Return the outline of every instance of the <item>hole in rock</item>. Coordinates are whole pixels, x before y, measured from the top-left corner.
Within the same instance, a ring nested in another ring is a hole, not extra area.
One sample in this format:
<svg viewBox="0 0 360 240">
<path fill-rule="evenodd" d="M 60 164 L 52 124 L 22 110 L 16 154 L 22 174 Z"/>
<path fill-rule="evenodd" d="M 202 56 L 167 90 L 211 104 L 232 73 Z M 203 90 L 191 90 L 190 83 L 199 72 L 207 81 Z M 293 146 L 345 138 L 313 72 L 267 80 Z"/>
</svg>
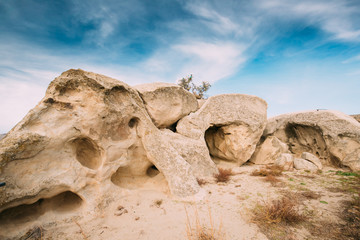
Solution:
<svg viewBox="0 0 360 240">
<path fill-rule="evenodd" d="M 289 140 L 289 147 L 291 152 L 299 155 L 303 152 L 309 152 L 316 155 L 320 158 L 324 159 L 328 159 L 329 157 L 326 144 L 324 139 L 323 134 L 321 129 L 315 126 L 309 126 L 297 124 L 288 124 L 285 129 L 285 133 Z"/>
<path fill-rule="evenodd" d="M 82 138 L 78 138 L 72 141 L 73 144 L 76 156 L 76 158 L 82 165 L 91 169 L 97 169 L 101 164 L 101 157 L 100 150 L 96 143 L 92 140 L 88 138 L 84 137 Z"/>
<path fill-rule="evenodd" d="M 157 166 L 153 165 L 149 167 L 146 172 L 146 175 L 150 177 L 154 177 L 158 175 L 160 172 L 156 167 Z"/>
<path fill-rule="evenodd" d="M 146 188 L 152 188 L 152 187 L 160 184 L 161 185 L 163 177 L 161 177 L 160 171 L 154 166 L 153 165 L 147 168 L 146 167 L 146 172 L 142 173 L 143 174 L 139 173 L 134 174 L 130 169 L 130 168 L 126 166 L 124 167 L 119 167 L 115 173 L 111 176 L 111 182 L 120 187 L 129 189 Z M 157 177 L 160 176 L 159 180 Z"/>
<path fill-rule="evenodd" d="M 132 128 L 136 127 L 139 121 L 139 119 L 135 117 L 131 119 L 130 120 L 128 124 L 129 127 Z"/>
<path fill-rule="evenodd" d="M 83 200 L 76 194 L 70 191 L 66 191 L 59 194 L 55 196 L 50 198 L 40 199 L 34 203 L 30 204 L 24 204 L 14 207 L 5 210 L 0 213 L 0 224 L 13 223 L 23 223 L 35 220 L 47 212 L 52 211 L 58 213 L 65 213 L 74 211 L 82 206 Z"/>
<path fill-rule="evenodd" d="M 210 156 L 214 157 L 217 156 L 217 152 L 218 147 L 217 146 L 219 143 L 219 141 L 224 140 L 224 134 L 220 126 L 211 126 L 213 127 L 209 127 L 205 132 L 205 140 L 207 147 L 209 150 Z"/>
<path fill-rule="evenodd" d="M 178 121 L 176 122 L 167 128 L 173 132 L 176 132 L 176 128 L 178 123 Z"/>
</svg>

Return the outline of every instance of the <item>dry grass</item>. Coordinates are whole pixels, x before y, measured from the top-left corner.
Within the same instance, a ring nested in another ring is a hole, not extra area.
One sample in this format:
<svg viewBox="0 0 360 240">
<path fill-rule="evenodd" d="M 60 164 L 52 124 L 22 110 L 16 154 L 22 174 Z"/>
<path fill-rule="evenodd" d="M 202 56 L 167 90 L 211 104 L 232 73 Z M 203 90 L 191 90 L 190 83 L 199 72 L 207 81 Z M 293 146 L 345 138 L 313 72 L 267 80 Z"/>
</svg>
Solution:
<svg viewBox="0 0 360 240">
<path fill-rule="evenodd" d="M 156 200 L 154 201 L 154 205 L 159 208 L 162 204 L 163 202 L 163 200 L 161 199 Z"/>
<path fill-rule="evenodd" d="M 269 182 L 272 186 L 276 187 L 274 186 L 279 186 L 279 183 L 283 182 L 282 181 L 276 177 L 272 175 L 268 175 L 264 177 L 264 181 Z"/>
<path fill-rule="evenodd" d="M 208 206 L 209 222 L 210 226 L 203 223 L 202 223 L 199 217 L 198 211 L 196 207 L 194 213 L 195 214 L 195 218 L 192 225 L 192 223 L 191 223 L 187 209 L 184 206 L 185 210 L 187 219 L 186 226 L 187 239 L 190 240 L 225 240 L 226 238 L 225 234 L 222 228 L 222 223 L 220 223 L 218 227 L 216 227 L 213 221 L 213 220 L 210 208 Z"/>
<path fill-rule="evenodd" d="M 204 185 L 208 183 L 206 180 L 197 178 L 197 181 L 200 186 Z"/>
<path fill-rule="evenodd" d="M 270 202 L 265 202 L 261 205 L 258 205 L 255 209 L 253 219 L 255 222 L 261 225 L 264 224 L 278 224 L 280 223 L 288 225 L 299 223 L 305 220 L 305 216 L 299 212 L 298 206 L 295 200 L 287 196 L 283 196 L 280 200 L 274 200 Z"/>
<path fill-rule="evenodd" d="M 228 182 L 230 180 L 230 176 L 234 175 L 233 174 L 232 169 L 227 169 L 219 168 L 217 174 L 214 174 L 215 180 L 217 183 L 220 182 Z"/>
<path fill-rule="evenodd" d="M 344 202 L 344 210 L 341 217 L 346 223 L 342 228 L 343 228 L 343 234 L 350 239 L 360 239 L 360 193 L 358 193 L 358 196 L 354 197 L 352 201 L 348 201 Z"/>
<path fill-rule="evenodd" d="M 282 167 L 275 165 L 268 165 L 265 167 L 263 167 L 259 169 L 254 170 L 251 174 L 251 176 L 271 176 L 278 176 L 282 175 L 283 169 Z"/>
<path fill-rule="evenodd" d="M 321 195 L 317 193 L 310 190 L 302 192 L 301 191 L 301 195 L 307 199 L 318 199 L 322 196 Z"/>
</svg>

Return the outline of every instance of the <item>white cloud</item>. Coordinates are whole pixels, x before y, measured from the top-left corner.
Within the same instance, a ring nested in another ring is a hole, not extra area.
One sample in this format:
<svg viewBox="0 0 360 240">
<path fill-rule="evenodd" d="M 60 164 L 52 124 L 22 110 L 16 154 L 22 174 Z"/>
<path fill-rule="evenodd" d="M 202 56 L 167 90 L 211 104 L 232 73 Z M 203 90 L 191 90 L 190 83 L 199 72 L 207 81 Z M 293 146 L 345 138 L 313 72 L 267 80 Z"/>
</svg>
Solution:
<svg viewBox="0 0 360 240">
<path fill-rule="evenodd" d="M 244 53 L 246 47 L 242 45 L 233 43 L 223 42 L 210 43 L 204 42 L 190 42 L 173 46 L 173 48 L 181 54 L 184 59 L 184 63 L 179 73 L 182 77 L 190 74 L 194 74 L 194 81 L 206 81 L 214 84 L 214 82 L 230 76 L 236 72 L 246 60 Z"/>
<path fill-rule="evenodd" d="M 360 54 L 358 55 L 357 55 L 346 60 L 342 62 L 344 64 L 351 63 L 355 62 L 360 61 Z"/>
<path fill-rule="evenodd" d="M 1 81 L 0 88 L 0 107 L 1 111 L 0 128 L 0 133 L 5 133 L 17 124 L 26 114 L 29 110 L 35 107 L 45 93 L 46 87 L 38 85 L 35 83 L 24 82 L 11 80 L 12 81 Z"/>
<path fill-rule="evenodd" d="M 332 34 L 334 39 L 349 41 L 360 41 L 360 24 L 357 17 L 360 12 L 359 6 L 351 5 L 349 1 L 341 0 L 323 0 L 314 2 L 310 0 L 299 1 L 259 0 L 259 6 L 269 15 L 283 16 L 283 18 L 294 19 L 292 20 L 300 19 L 310 25 L 318 26 L 319 27 L 326 32 Z"/>
</svg>

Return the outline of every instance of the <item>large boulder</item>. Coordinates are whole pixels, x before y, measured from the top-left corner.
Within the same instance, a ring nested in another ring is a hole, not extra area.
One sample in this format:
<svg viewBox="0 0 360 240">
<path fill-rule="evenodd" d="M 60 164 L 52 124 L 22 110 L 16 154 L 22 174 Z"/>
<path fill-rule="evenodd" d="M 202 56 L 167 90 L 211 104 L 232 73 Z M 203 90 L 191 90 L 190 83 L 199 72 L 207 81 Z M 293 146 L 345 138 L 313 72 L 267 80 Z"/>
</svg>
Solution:
<svg viewBox="0 0 360 240">
<path fill-rule="evenodd" d="M 154 83 L 150 83 L 135 86 L 144 102 L 146 109 L 154 123 L 158 128 L 168 128 L 175 123 L 180 119 L 185 116 L 192 112 L 195 112 L 198 108 L 198 103 L 194 95 L 178 85 L 167 83 L 163 83 L 158 82 Z"/>
<path fill-rule="evenodd" d="M 281 167 L 283 170 L 287 171 L 291 171 L 293 169 L 294 165 L 294 156 L 291 154 L 287 153 L 283 153 L 275 160 L 274 165 L 277 166 Z"/>
<path fill-rule="evenodd" d="M 279 156 L 283 153 L 287 153 L 288 151 L 288 145 L 280 141 L 277 137 L 271 136 L 270 136 L 258 147 L 257 148 L 255 152 L 251 158 L 250 161 L 255 164 L 263 164 L 265 165 L 274 163 Z"/>
<path fill-rule="evenodd" d="M 241 94 L 225 94 L 211 97 L 205 102 L 199 110 L 185 117 L 178 122 L 176 130 L 180 134 L 193 139 L 204 139 L 205 137 L 211 155 L 215 158 L 222 160 L 229 161 L 240 165 L 247 161 L 252 155 L 265 127 L 266 123 L 266 119 L 267 103 L 259 97 Z"/>
<path fill-rule="evenodd" d="M 317 166 L 311 162 L 301 158 L 295 158 L 294 161 L 294 168 L 298 170 L 305 170 L 309 171 L 314 172 L 318 170 Z"/>
<path fill-rule="evenodd" d="M 197 176 L 211 175 L 217 172 L 216 166 L 211 161 L 204 141 L 188 140 L 181 136 L 175 137 L 158 129 L 153 123 L 137 90 L 120 81 L 101 75 L 80 70 L 69 70 L 51 82 L 43 99 L 0 142 L 0 182 L 5 182 L 7 186 L 0 188 L 0 221 L 5 220 L 12 224 L 11 220 L 7 220 L 6 213 L 22 212 L 23 206 L 39 205 L 43 201 L 56 203 L 56 208 L 62 211 L 100 211 L 114 199 L 121 197 L 129 189 L 152 185 L 153 188 L 166 184 L 173 196 L 184 198 L 195 196 L 201 193 L 200 188 L 196 180 Z M 194 169 L 198 166 L 202 166 L 201 170 Z"/>
<path fill-rule="evenodd" d="M 323 165 L 326 164 L 341 166 L 346 166 L 355 171 L 360 170 L 360 123 L 353 118 L 347 115 L 337 111 L 320 110 L 311 111 L 287 114 L 282 115 L 269 119 L 263 135 L 264 138 L 275 136 L 281 141 L 287 144 L 291 153 L 293 153 L 296 157 L 300 157 L 303 152 L 308 152 L 318 157 Z"/>
<path fill-rule="evenodd" d="M 301 158 L 311 162 L 316 165 L 318 169 L 322 169 L 322 164 L 318 157 L 317 157 L 312 154 L 307 152 L 303 152 L 301 156 Z"/>
</svg>

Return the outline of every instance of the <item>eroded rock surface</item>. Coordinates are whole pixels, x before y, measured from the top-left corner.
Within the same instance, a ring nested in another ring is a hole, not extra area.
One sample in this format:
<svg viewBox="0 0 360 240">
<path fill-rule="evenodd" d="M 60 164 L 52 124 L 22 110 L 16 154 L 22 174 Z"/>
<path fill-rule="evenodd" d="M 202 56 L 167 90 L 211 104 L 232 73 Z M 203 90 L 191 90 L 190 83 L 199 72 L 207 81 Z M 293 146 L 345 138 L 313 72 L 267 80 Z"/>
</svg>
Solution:
<svg viewBox="0 0 360 240">
<path fill-rule="evenodd" d="M 336 111 L 320 110 L 318 111 L 312 111 L 287 114 L 282 115 L 269 119 L 263 135 L 266 138 L 272 136 L 276 137 L 283 142 L 287 144 L 291 153 L 298 157 L 304 152 L 308 152 L 319 158 L 322 164 L 342 166 L 346 166 L 355 171 L 360 170 L 360 123 L 353 118 L 347 115 Z"/>
<path fill-rule="evenodd" d="M 240 94 L 225 94 L 211 97 L 206 101 L 198 111 L 185 117 L 178 122 L 177 128 L 177 132 L 187 137 L 195 139 L 206 139 L 207 144 L 211 155 L 216 158 L 227 161 L 233 162 L 240 165 L 249 160 L 255 149 L 256 144 L 259 140 L 266 125 L 267 103 L 263 100 L 255 96 Z"/>
<path fill-rule="evenodd" d="M 157 188 L 162 185 L 165 191 L 169 191 L 175 196 L 183 198 L 195 195 L 201 190 L 196 180 L 196 175 L 210 175 L 217 171 L 216 165 L 209 161 L 210 157 L 205 144 L 199 147 L 194 143 L 189 149 L 190 142 L 174 139 L 161 131 L 154 125 L 138 92 L 126 84 L 114 79 L 101 75 L 80 70 L 69 70 L 51 82 L 44 97 L 37 106 L 28 113 L 0 142 L 0 182 L 5 182 L 7 186 L 0 188 L 0 222 L 4 230 L 8 224 L 16 224 L 10 216 L 16 216 L 25 208 L 36 212 L 32 216 L 41 216 L 48 208 L 38 207 L 44 203 L 54 206 L 60 211 L 100 211 L 113 199 L 120 197 L 124 190 L 145 187 Z M 193 170 L 193 166 L 202 165 L 202 170 Z M 195 105 L 188 108 L 196 109 L 197 103 L 195 98 Z"/>
<path fill-rule="evenodd" d="M 274 165 L 278 166 L 282 168 L 286 171 L 291 171 L 293 169 L 294 165 L 294 156 L 292 154 L 288 153 L 283 153 L 275 160 Z"/>
<path fill-rule="evenodd" d="M 167 83 L 151 83 L 134 86 L 139 91 L 140 95 L 144 101 L 145 106 L 149 114 L 155 125 L 159 128 L 168 128 L 175 123 L 180 119 L 185 116 L 192 112 L 195 112 L 198 108 L 198 103 L 194 95 L 187 91 L 183 88 L 178 85 Z"/>
<path fill-rule="evenodd" d="M 274 163 L 281 154 L 289 152 L 288 147 L 285 143 L 281 142 L 278 138 L 274 136 L 270 136 L 258 147 L 257 148 L 254 154 L 251 158 L 252 159 L 249 160 L 255 164 L 263 165 L 261 164 L 270 164 Z"/>
</svg>

